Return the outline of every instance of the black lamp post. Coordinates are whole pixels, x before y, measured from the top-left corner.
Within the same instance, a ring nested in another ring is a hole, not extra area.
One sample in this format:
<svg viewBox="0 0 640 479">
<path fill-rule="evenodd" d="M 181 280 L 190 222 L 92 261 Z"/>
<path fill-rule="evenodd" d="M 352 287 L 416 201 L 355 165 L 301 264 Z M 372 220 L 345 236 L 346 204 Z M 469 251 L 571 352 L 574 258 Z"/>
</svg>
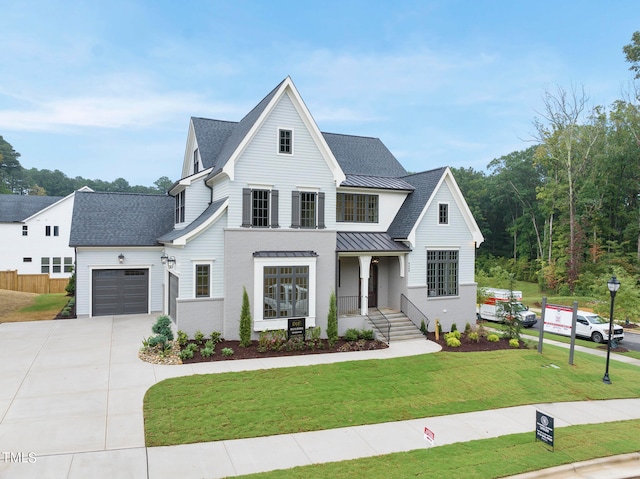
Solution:
<svg viewBox="0 0 640 479">
<path fill-rule="evenodd" d="M 609 365 L 611 344 L 613 329 L 613 317 L 615 297 L 616 293 L 620 287 L 620 283 L 614 275 L 607 283 L 609 291 L 611 296 L 610 317 L 609 331 L 608 340 L 607 350 L 606 367 L 605 373 L 603 379 L 603 383 L 607 384 L 611 384 L 609 376 Z"/>
</svg>

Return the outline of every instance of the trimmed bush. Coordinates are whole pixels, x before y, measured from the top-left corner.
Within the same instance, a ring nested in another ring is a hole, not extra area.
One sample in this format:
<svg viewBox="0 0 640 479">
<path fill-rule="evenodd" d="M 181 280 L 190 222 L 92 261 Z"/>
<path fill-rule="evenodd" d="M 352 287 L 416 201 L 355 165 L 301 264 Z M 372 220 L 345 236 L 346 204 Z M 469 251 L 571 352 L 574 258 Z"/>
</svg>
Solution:
<svg viewBox="0 0 640 479">
<path fill-rule="evenodd" d="M 457 327 L 456 323 L 452 323 L 451 328 L 451 332 L 454 332 L 458 330 Z"/>
<path fill-rule="evenodd" d="M 242 305 L 239 329 L 240 337 L 240 347 L 246 347 L 251 344 L 251 339 L 252 321 L 250 309 L 250 304 L 248 294 L 245 287 L 243 287 L 243 294 Z"/>
<path fill-rule="evenodd" d="M 498 342 L 500 338 L 499 337 L 497 334 L 493 333 L 492 333 L 487 336 L 487 340 L 491 342 Z"/>
<path fill-rule="evenodd" d="M 477 332 L 472 332 L 474 331 L 470 332 L 469 332 L 467 336 L 469 340 L 476 342 L 479 342 L 479 336 Z"/>
<path fill-rule="evenodd" d="M 338 326 L 336 296 L 334 291 L 331 291 L 330 298 L 329 311 L 327 317 L 327 330 L 328 342 L 332 347 L 338 339 Z"/>
<path fill-rule="evenodd" d="M 196 342 L 196 343 L 200 345 L 203 344 L 204 340 L 204 334 L 201 330 L 197 330 L 194 334 L 194 339 Z"/>
<path fill-rule="evenodd" d="M 180 351 L 179 355 L 180 359 L 184 360 L 188 359 L 192 359 L 194 355 L 194 352 L 189 348 L 188 348 Z"/>
<path fill-rule="evenodd" d="M 370 329 L 366 329 L 359 332 L 359 339 L 370 340 L 374 340 L 375 338 L 374 331 Z"/>
<path fill-rule="evenodd" d="M 458 347 L 461 345 L 461 341 L 453 335 L 449 335 L 449 332 L 445 337 L 446 344 L 450 347 Z"/>
<path fill-rule="evenodd" d="M 424 319 L 421 321 L 420 330 L 422 333 L 422 334 L 426 336 L 427 334 L 427 328 Z"/>
<path fill-rule="evenodd" d="M 345 332 L 344 339 L 348 341 L 357 341 L 359 338 L 359 330 L 354 328 L 350 328 Z"/>
<path fill-rule="evenodd" d="M 181 330 L 177 330 L 177 341 L 180 347 L 183 348 L 188 342 L 188 337 L 187 333 Z"/>
<path fill-rule="evenodd" d="M 203 347 L 200 351 L 201 356 L 206 358 L 211 357 L 214 353 L 214 348 L 206 347 L 204 349 Z"/>
<path fill-rule="evenodd" d="M 156 323 L 152 327 L 152 332 L 165 337 L 167 341 L 171 341 L 175 338 L 171 327 L 171 320 L 167 315 L 162 315 L 157 318 Z"/>
<path fill-rule="evenodd" d="M 223 348 L 221 351 L 222 356 L 228 357 L 233 356 L 234 352 L 232 348 L 230 348 L 226 347 L 228 348 Z"/>
<path fill-rule="evenodd" d="M 465 325 L 465 333 L 469 333 L 470 332 L 472 328 L 470 323 L 468 321 Z"/>
<path fill-rule="evenodd" d="M 212 331 L 210 335 L 211 340 L 216 344 L 220 342 L 222 342 L 223 339 L 221 335 L 221 332 L 217 331 Z"/>
<path fill-rule="evenodd" d="M 519 340 L 514 338 L 509 340 L 509 345 L 513 348 L 519 348 L 520 346 Z"/>
</svg>

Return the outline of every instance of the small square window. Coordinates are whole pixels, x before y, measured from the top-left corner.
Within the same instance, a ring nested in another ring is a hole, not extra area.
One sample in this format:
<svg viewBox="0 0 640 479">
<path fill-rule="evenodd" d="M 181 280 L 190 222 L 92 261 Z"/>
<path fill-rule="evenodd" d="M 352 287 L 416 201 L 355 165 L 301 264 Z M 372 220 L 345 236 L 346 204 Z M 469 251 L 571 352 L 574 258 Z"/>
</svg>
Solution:
<svg viewBox="0 0 640 479">
<path fill-rule="evenodd" d="M 28 227 L 27 225 L 23 225 L 22 228 L 22 236 L 28 236 Z"/>
<path fill-rule="evenodd" d="M 284 154 L 292 154 L 292 137 L 293 133 L 292 130 L 284 129 L 279 129 L 279 153 Z"/>
<path fill-rule="evenodd" d="M 441 203 L 437 206 L 439 206 L 439 224 L 444 224 L 444 225 L 448 224 L 448 204 L 444 203 Z"/>
</svg>

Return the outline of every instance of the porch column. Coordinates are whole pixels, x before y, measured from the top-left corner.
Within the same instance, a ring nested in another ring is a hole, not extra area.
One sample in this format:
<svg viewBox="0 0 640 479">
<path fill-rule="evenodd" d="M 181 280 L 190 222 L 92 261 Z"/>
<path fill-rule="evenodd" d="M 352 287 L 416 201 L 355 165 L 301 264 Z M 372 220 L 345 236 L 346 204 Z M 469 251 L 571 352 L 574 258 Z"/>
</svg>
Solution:
<svg viewBox="0 0 640 479">
<path fill-rule="evenodd" d="M 368 315 L 368 286 L 370 267 L 372 256 L 359 256 L 361 289 L 360 287 L 361 295 L 361 315 Z"/>
<path fill-rule="evenodd" d="M 405 277 L 405 256 L 404 254 L 400 254 L 398 257 L 399 263 L 400 277 L 403 278 Z"/>
</svg>

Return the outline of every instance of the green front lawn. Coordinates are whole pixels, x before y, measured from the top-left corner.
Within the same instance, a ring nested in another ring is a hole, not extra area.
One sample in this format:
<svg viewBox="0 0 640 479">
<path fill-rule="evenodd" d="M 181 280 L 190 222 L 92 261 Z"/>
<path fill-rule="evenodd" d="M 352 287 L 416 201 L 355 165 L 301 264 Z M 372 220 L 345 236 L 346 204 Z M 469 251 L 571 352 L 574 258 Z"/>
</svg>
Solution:
<svg viewBox="0 0 640 479">
<path fill-rule="evenodd" d="M 532 432 L 429 448 L 425 440 L 425 449 L 346 461 L 300 467 L 240 477 L 256 479 L 347 479 L 363 477 L 370 479 L 409 478 L 416 477 L 457 479 L 493 479 L 601 457 L 640 451 L 640 420 L 574 426 L 555 429 L 555 451 L 535 440 L 532 423 Z"/>
<path fill-rule="evenodd" d="M 542 356 L 534 349 L 471 353 L 441 353 L 385 360 L 371 360 L 302 367 L 183 377 L 165 380 L 151 387 L 144 398 L 145 433 L 147 446 L 154 446 L 223 440 L 327 429 L 349 426 L 411 419 L 543 402 L 640 397 L 640 375 L 636 367 L 613 361 L 609 369 L 613 384 L 608 386 L 601 382 L 605 366 L 603 358 L 576 352 L 573 366 L 568 366 L 568 350 L 545 344 Z"/>
</svg>

